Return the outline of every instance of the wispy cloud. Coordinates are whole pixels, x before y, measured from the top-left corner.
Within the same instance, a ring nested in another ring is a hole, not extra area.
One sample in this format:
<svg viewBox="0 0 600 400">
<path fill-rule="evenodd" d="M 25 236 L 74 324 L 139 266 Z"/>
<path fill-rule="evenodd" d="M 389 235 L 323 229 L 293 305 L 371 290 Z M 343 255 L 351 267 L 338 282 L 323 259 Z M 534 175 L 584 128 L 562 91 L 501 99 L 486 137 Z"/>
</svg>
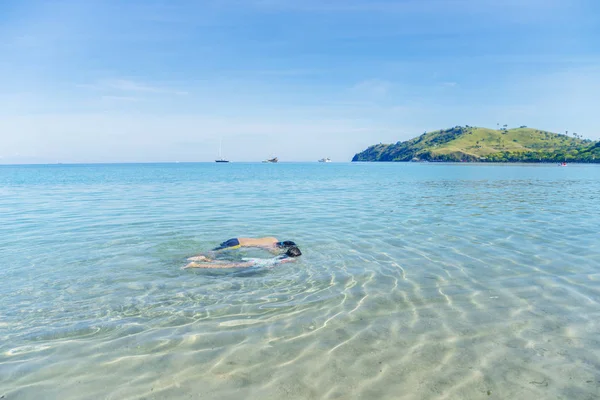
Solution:
<svg viewBox="0 0 600 400">
<path fill-rule="evenodd" d="M 127 96 L 120 96 L 104 95 L 103 97 L 102 95 L 102 100 L 109 101 L 118 101 L 133 102 L 137 102 L 143 100 L 143 99 L 139 97 Z"/>
<path fill-rule="evenodd" d="M 189 94 L 187 93 L 189 92 L 164 86 L 155 85 L 124 79 L 109 79 L 90 84 L 79 84 L 77 87 L 105 92 L 118 92 L 141 93 L 147 93 L 177 95 L 181 96 Z"/>
<path fill-rule="evenodd" d="M 388 81 L 384 80 L 376 79 L 369 79 L 358 83 L 351 87 L 351 92 L 361 95 L 367 95 L 373 97 L 383 97 L 389 94 L 392 87 L 392 83 Z"/>
<path fill-rule="evenodd" d="M 564 0 L 507 0 L 501 3 L 494 0 L 424 0 L 416 1 L 406 0 L 402 1 L 394 0 L 308 0 L 301 1 L 286 0 L 252 0 L 243 3 L 259 9 L 288 11 L 289 10 L 307 12 L 349 12 L 400 13 L 437 13 L 441 10 L 446 10 L 457 13 L 477 13 L 502 10 L 506 11 L 519 10 L 535 10 L 539 11 L 545 8 L 554 8 L 563 7 L 571 2 Z M 237 0 L 234 2 L 240 4 Z"/>
<path fill-rule="evenodd" d="M 106 81 L 106 85 L 111 88 L 118 90 L 125 91 L 137 92 L 150 93 L 159 93 L 180 95 L 184 95 L 189 94 L 185 91 L 182 91 L 164 87 L 150 85 L 129 80 L 120 79 L 116 80 L 112 80 Z"/>
<path fill-rule="evenodd" d="M 427 9 L 437 5 L 441 5 L 449 0 L 409 1 L 385 0 L 375 1 L 367 0 L 307 0 L 303 1 L 283 0 L 253 0 L 245 3 L 258 9 L 275 10 L 289 10 L 307 12 L 394 12 Z"/>
<path fill-rule="evenodd" d="M 258 75 L 269 76 L 303 76 L 314 75 L 322 71 L 311 69 L 274 69 L 270 70 L 260 70 L 253 72 Z"/>
</svg>

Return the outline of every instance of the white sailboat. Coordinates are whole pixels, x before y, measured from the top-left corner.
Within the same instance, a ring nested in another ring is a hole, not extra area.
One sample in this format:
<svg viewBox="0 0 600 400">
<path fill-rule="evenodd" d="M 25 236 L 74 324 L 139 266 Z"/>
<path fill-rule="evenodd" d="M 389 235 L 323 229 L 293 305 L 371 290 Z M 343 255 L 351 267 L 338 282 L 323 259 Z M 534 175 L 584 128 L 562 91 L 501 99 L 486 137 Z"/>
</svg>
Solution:
<svg viewBox="0 0 600 400">
<path fill-rule="evenodd" d="M 329 163 L 331 162 L 331 159 L 327 157 L 328 158 L 323 158 L 318 160 L 318 162 Z"/>
<path fill-rule="evenodd" d="M 220 163 L 229 163 L 229 160 L 227 160 L 223 158 L 221 153 L 222 147 L 222 140 L 220 140 L 219 155 L 219 159 L 215 160 L 215 162 Z"/>
</svg>

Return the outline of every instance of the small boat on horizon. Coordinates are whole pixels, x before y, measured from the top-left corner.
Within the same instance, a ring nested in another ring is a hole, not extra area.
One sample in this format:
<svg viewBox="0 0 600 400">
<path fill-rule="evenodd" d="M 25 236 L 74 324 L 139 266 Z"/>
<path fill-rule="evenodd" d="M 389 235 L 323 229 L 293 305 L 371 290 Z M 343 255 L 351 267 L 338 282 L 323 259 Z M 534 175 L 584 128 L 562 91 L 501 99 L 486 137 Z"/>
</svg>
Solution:
<svg viewBox="0 0 600 400">
<path fill-rule="evenodd" d="M 229 160 L 224 159 L 221 154 L 222 144 L 222 140 L 220 141 L 219 154 L 219 159 L 216 159 L 215 162 L 220 163 L 229 163 Z"/>
<path fill-rule="evenodd" d="M 263 163 L 276 163 L 278 162 L 278 158 L 276 157 L 269 159 L 263 161 Z"/>
<path fill-rule="evenodd" d="M 319 159 L 318 162 L 329 163 L 331 162 L 331 159 L 327 157 L 325 158 Z"/>
</svg>

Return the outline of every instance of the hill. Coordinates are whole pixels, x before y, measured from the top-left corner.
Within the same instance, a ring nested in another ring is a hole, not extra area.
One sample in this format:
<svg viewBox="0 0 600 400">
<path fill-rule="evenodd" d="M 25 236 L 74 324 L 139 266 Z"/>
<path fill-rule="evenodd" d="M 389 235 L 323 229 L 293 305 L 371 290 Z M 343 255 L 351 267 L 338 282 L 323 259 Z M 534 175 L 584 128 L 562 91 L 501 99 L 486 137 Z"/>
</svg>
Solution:
<svg viewBox="0 0 600 400">
<path fill-rule="evenodd" d="M 525 127 L 499 130 L 468 126 L 458 126 L 450 129 L 428 132 L 407 141 L 393 144 L 380 144 L 372 146 L 354 156 L 353 161 L 444 161 L 455 162 L 459 161 L 472 162 L 575 162 L 596 163 L 600 162 L 600 142 L 596 142 L 576 136 L 572 137 L 565 135 Z"/>
</svg>

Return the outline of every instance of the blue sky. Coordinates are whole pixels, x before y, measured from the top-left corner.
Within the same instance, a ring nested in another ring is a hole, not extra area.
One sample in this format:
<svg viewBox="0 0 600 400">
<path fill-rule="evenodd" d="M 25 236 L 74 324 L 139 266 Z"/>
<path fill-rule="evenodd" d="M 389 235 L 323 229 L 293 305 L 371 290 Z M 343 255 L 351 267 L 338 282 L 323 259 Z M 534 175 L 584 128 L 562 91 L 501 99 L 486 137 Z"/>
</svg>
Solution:
<svg viewBox="0 0 600 400">
<path fill-rule="evenodd" d="M 349 161 L 353 154 L 375 143 L 405 140 L 426 131 L 464 124 L 492 127 L 498 123 L 512 126 L 525 125 L 558 132 L 577 132 L 591 139 L 600 139 L 600 2 L 592 0 L 372 0 L 217 0 L 195 1 L 136 0 L 68 0 L 56 1 L 4 0 L 0 4 L 0 163 L 210 161 L 218 157 L 219 141 L 223 142 L 223 156 L 235 161 L 258 161 L 274 155 L 285 161 L 312 161 L 329 155 L 334 161 Z"/>
</svg>

